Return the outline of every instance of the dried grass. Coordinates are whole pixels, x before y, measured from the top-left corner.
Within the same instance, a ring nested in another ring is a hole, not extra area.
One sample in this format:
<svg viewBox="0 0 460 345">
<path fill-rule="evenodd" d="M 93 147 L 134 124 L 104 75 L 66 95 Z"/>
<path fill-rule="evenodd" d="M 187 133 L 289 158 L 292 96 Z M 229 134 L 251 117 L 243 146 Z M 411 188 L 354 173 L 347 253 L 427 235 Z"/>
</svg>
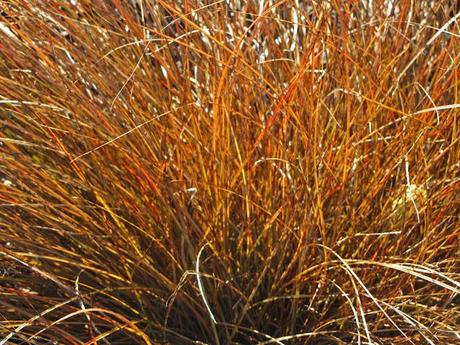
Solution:
<svg viewBox="0 0 460 345">
<path fill-rule="evenodd" d="M 1 1 L 0 39 L 0 344 L 460 344 L 459 188 L 460 178 L 459 8 L 456 1 L 222 1 L 20 0 Z"/>
</svg>

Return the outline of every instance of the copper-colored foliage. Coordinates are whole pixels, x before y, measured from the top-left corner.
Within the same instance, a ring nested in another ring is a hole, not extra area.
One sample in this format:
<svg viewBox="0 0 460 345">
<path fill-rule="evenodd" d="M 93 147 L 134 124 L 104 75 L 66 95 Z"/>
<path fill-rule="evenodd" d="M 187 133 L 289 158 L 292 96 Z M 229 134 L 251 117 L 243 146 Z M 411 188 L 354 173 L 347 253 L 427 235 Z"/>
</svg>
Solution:
<svg viewBox="0 0 460 345">
<path fill-rule="evenodd" d="M 81 0 L 20 0 L 0 2 L 0 344 L 460 344 L 459 192 L 460 188 L 460 94 L 459 90 L 460 10 L 456 1 L 323 1 Z"/>
</svg>

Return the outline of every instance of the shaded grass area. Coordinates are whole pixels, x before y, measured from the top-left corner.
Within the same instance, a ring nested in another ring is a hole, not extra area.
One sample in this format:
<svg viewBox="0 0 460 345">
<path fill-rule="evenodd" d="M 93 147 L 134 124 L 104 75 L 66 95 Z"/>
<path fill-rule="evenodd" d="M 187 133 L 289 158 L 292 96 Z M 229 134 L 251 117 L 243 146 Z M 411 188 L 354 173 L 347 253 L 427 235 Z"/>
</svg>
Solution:
<svg viewBox="0 0 460 345">
<path fill-rule="evenodd" d="M 460 344 L 460 309 L 459 216 L 460 178 L 459 107 L 460 9 L 455 1 L 215 1 L 74 0 L 70 1 L 0 1 L 0 344 Z"/>
</svg>

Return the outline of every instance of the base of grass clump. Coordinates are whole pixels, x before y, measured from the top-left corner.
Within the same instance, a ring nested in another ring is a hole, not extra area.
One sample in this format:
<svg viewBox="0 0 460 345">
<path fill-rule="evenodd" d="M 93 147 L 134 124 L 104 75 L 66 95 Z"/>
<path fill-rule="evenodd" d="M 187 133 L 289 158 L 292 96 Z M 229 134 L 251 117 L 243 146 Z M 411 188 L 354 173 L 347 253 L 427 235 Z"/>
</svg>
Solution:
<svg viewBox="0 0 460 345">
<path fill-rule="evenodd" d="M 0 2 L 0 344 L 460 344 L 459 208 L 460 204 L 459 29 L 460 9 L 455 1 L 216 1 L 29 0 Z"/>
</svg>

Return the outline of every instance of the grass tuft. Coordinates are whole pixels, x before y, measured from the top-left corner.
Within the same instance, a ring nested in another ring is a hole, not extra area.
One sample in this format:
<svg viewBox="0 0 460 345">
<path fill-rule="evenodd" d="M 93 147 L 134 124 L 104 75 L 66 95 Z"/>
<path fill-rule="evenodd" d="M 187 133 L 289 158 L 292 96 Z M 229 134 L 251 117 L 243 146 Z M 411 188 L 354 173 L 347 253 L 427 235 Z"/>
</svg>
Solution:
<svg viewBox="0 0 460 345">
<path fill-rule="evenodd" d="M 460 7 L 457 1 L 261 1 L 25 0 L 0 3 L 0 344 L 460 344 L 460 115 Z"/>
</svg>

